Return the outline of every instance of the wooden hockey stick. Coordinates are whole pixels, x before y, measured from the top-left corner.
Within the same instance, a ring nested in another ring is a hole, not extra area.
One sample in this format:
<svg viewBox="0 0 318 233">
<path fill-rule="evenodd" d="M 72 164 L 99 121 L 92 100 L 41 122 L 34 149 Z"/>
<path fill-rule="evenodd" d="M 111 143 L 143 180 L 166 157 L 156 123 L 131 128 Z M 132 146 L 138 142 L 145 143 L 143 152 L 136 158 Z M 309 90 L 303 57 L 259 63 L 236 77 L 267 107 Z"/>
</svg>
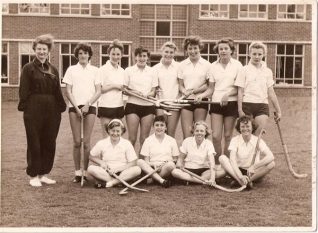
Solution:
<svg viewBox="0 0 318 233">
<path fill-rule="evenodd" d="M 220 190 L 227 192 L 239 192 L 245 189 L 246 187 L 246 185 L 239 187 L 241 188 L 235 189 L 229 189 L 216 184 L 212 184 L 211 186 Z M 203 178 L 196 174 L 184 168 L 180 169 L 185 172 L 195 178 L 203 182 L 203 184 L 209 185 Z"/>
<path fill-rule="evenodd" d="M 80 165 L 82 161 L 81 172 L 81 187 L 85 186 L 84 185 L 84 172 L 85 158 L 84 141 L 84 117 L 82 114 L 81 119 L 81 150 Z"/>
<path fill-rule="evenodd" d="M 157 167 L 150 173 L 147 174 L 130 185 L 133 187 L 138 184 L 145 180 L 146 179 L 151 176 L 163 167 L 163 165 L 167 163 L 167 161 L 164 162 Z M 120 195 L 124 195 L 128 193 L 128 189 L 127 187 L 125 188 L 119 192 Z"/>
<path fill-rule="evenodd" d="M 307 174 L 299 174 L 295 172 L 293 168 L 291 163 L 290 158 L 288 151 L 287 146 L 284 141 L 282 135 L 281 129 L 279 123 L 279 119 L 278 121 L 275 117 L 275 122 L 276 123 L 280 138 L 283 148 L 285 157 L 288 167 L 288 168 L 290 172 L 294 178 L 303 178 L 307 177 Z M 274 112 L 274 114 L 276 117 L 276 112 Z"/>
</svg>

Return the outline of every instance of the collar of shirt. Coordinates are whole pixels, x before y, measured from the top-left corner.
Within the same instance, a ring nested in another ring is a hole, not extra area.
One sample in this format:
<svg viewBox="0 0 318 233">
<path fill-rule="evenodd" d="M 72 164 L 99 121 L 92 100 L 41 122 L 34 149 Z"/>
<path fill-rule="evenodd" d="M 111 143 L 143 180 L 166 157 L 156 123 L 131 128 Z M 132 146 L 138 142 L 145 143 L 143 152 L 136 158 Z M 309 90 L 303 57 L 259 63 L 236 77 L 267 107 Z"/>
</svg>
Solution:
<svg viewBox="0 0 318 233">
<path fill-rule="evenodd" d="M 197 148 L 197 143 L 194 136 L 192 138 L 192 144 L 194 148 Z M 208 139 L 204 139 L 201 144 L 200 143 L 199 149 L 204 148 L 204 147 L 206 143 L 206 140 Z"/>
<path fill-rule="evenodd" d="M 250 62 L 252 61 L 249 61 L 248 66 L 254 69 L 266 69 L 267 68 L 267 64 L 263 61 L 261 61 L 261 66 L 262 67 L 258 68 L 254 65 Z"/>
<path fill-rule="evenodd" d="M 252 134 L 250 139 L 246 144 L 245 140 L 244 140 L 242 135 L 240 135 L 239 138 L 238 144 L 241 145 L 245 146 L 248 145 L 255 147 L 257 142 L 257 137 L 253 135 Z"/>
<path fill-rule="evenodd" d="M 110 69 L 117 70 L 118 70 L 119 66 L 119 64 L 117 68 L 115 68 L 112 64 L 110 60 L 109 59 L 106 63 L 106 67 L 107 65 Z"/>
<path fill-rule="evenodd" d="M 186 62 L 186 64 L 192 64 L 192 63 L 189 57 L 185 60 Z M 200 64 L 204 63 L 204 59 L 200 56 L 199 61 L 198 59 L 198 63 L 202 63 Z"/>
<path fill-rule="evenodd" d="M 88 69 L 86 70 L 90 70 L 92 66 L 91 65 L 89 62 L 85 67 L 85 69 L 79 62 L 75 65 L 79 68 L 84 70 Z"/>
<path fill-rule="evenodd" d="M 122 137 L 120 137 L 119 142 L 115 145 L 114 146 L 111 142 L 110 136 L 108 136 L 105 140 L 107 146 L 117 147 L 121 147 L 122 143 Z"/>
<path fill-rule="evenodd" d="M 232 64 L 234 59 L 231 57 L 228 63 L 228 64 Z M 221 64 L 220 59 L 219 57 L 216 62 L 217 63 Z"/>
<path fill-rule="evenodd" d="M 42 67 L 42 63 L 35 57 L 33 61 L 35 65 L 40 66 L 38 67 Z M 43 64 L 43 65 L 46 71 L 48 69 L 50 64 L 48 60 L 46 59 L 44 63 Z"/>
<path fill-rule="evenodd" d="M 177 63 L 176 62 L 175 60 L 172 60 L 171 64 L 167 67 L 169 68 L 171 67 L 174 68 L 175 67 Z M 159 68 L 161 68 L 166 66 L 162 63 L 163 59 L 161 59 L 159 63 L 159 67 L 160 66 Z"/>
<path fill-rule="evenodd" d="M 133 73 L 134 72 L 138 72 L 147 71 L 150 69 L 152 68 L 147 65 L 146 65 L 144 69 L 140 69 L 137 65 L 136 63 L 132 68 Z"/>
</svg>

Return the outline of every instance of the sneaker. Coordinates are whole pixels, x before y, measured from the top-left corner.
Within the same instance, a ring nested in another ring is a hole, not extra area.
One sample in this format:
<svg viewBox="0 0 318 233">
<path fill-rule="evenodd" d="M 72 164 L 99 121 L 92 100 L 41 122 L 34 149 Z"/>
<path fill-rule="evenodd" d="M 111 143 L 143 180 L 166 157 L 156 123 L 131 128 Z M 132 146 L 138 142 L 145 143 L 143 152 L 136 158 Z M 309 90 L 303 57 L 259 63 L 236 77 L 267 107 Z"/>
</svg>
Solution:
<svg viewBox="0 0 318 233">
<path fill-rule="evenodd" d="M 34 187 L 38 187 L 42 186 L 42 185 L 38 176 L 31 178 L 29 184 L 30 182 L 30 185 Z"/>
<path fill-rule="evenodd" d="M 81 181 L 81 176 L 75 176 L 73 180 L 71 181 L 74 183 L 80 183 Z"/>
<path fill-rule="evenodd" d="M 93 186 L 97 189 L 101 189 L 106 188 L 105 184 L 99 183 L 97 183 Z"/>
<path fill-rule="evenodd" d="M 43 176 L 40 178 L 40 182 L 47 184 L 56 184 L 56 181 L 52 179 L 47 178 L 49 177 Z"/>
<path fill-rule="evenodd" d="M 171 185 L 171 181 L 169 180 L 164 180 L 162 184 L 161 182 L 161 186 L 165 188 L 169 188 Z"/>
<path fill-rule="evenodd" d="M 249 190 L 253 189 L 254 185 L 253 186 L 253 182 L 248 182 L 247 185 L 247 189 Z"/>
</svg>

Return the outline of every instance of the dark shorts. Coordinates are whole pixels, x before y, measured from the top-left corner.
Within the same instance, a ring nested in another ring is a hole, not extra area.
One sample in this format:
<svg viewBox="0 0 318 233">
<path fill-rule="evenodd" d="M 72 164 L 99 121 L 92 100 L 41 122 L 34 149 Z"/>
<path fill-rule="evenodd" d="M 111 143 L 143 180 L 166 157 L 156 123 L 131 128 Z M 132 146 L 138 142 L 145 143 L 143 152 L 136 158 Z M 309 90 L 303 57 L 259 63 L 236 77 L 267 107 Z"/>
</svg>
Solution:
<svg viewBox="0 0 318 233">
<path fill-rule="evenodd" d="M 210 105 L 206 104 L 200 103 L 202 104 L 191 104 L 190 106 L 186 106 L 182 108 L 193 112 L 195 109 L 200 109 L 198 108 L 202 109 L 205 109 L 207 112 L 209 108 L 209 106 Z M 205 101 L 209 100 L 206 98 L 201 99 L 204 101 Z"/>
<path fill-rule="evenodd" d="M 127 103 L 125 107 L 125 115 L 131 114 L 135 114 L 140 118 L 142 118 L 146 116 L 151 114 L 155 115 L 156 109 L 154 105 L 148 106 L 138 105 L 130 103 Z"/>
<path fill-rule="evenodd" d="M 239 168 L 242 174 L 242 175 L 246 175 L 247 177 L 247 170 L 243 168 Z"/>
<path fill-rule="evenodd" d="M 242 109 L 245 114 L 248 115 L 252 116 L 254 118 L 261 115 L 265 115 L 269 116 L 269 108 L 268 104 L 260 103 L 251 103 L 243 102 L 242 105 Z"/>
<path fill-rule="evenodd" d="M 92 114 L 96 115 L 96 107 L 92 106 L 89 106 L 89 110 L 87 114 Z M 76 113 L 75 107 L 70 107 L 69 109 L 69 113 L 72 112 Z M 79 105 L 78 108 L 80 109 L 85 105 Z"/>
<path fill-rule="evenodd" d="M 220 106 L 220 104 L 218 103 L 212 104 L 210 105 L 210 109 L 209 114 L 213 114 L 211 113 L 222 115 L 225 117 L 232 116 L 236 118 L 239 116 L 238 112 L 238 108 L 237 101 L 229 101 L 227 105 L 225 106 Z"/>
<path fill-rule="evenodd" d="M 120 119 L 124 117 L 124 107 L 122 106 L 123 107 L 112 108 L 102 107 L 98 107 L 98 111 L 97 116 L 100 117 L 98 118 L 103 117 L 111 119 Z"/>
<path fill-rule="evenodd" d="M 201 176 L 202 173 L 210 169 L 208 168 L 203 168 L 195 169 L 185 168 L 190 171 L 191 171 L 191 172 L 196 174 L 197 175 Z"/>
</svg>

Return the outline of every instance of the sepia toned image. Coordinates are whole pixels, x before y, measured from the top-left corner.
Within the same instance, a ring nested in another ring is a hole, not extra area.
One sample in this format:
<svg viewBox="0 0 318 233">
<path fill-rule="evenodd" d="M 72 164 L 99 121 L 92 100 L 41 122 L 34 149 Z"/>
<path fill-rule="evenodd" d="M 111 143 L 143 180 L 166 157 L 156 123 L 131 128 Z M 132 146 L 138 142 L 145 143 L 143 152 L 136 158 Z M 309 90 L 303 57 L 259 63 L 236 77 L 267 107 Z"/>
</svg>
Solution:
<svg viewBox="0 0 318 233">
<path fill-rule="evenodd" d="M 170 232 L 275 231 L 308 232 L 316 230 L 316 162 L 317 2 L 309 0 L 281 1 L 156 1 L 152 2 L 140 1 L 96 1 L 31 3 L 5 1 L 1 3 L 1 205 L 1 232 Z"/>
</svg>

